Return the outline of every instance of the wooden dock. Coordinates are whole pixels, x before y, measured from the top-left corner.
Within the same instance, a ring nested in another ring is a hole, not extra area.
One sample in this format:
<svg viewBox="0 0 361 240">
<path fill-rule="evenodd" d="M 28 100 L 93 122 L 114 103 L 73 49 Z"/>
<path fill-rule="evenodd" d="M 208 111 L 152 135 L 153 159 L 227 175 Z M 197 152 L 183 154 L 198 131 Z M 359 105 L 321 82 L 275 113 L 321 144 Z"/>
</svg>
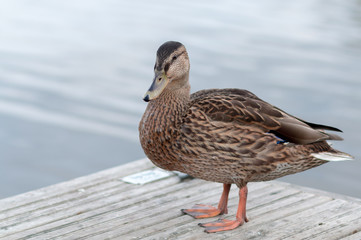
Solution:
<svg viewBox="0 0 361 240">
<path fill-rule="evenodd" d="M 249 222 L 232 231 L 209 234 L 205 233 L 196 223 L 210 221 L 215 219 L 207 219 L 199 220 L 182 214 L 180 209 L 192 207 L 195 203 L 217 204 L 222 190 L 222 184 L 207 182 L 198 179 L 182 180 L 177 176 L 173 175 L 164 179 L 142 185 L 136 185 L 123 182 L 121 178 L 128 175 L 150 169 L 154 167 L 149 160 L 144 159 L 104 171 L 12 197 L 0 200 L 0 239 L 136 239 L 279 239 L 361 239 L 361 200 L 337 195 L 276 181 L 249 184 L 249 192 L 247 205 Z M 235 218 L 238 199 L 238 192 L 235 186 L 231 192 L 229 206 L 229 218 Z"/>
</svg>

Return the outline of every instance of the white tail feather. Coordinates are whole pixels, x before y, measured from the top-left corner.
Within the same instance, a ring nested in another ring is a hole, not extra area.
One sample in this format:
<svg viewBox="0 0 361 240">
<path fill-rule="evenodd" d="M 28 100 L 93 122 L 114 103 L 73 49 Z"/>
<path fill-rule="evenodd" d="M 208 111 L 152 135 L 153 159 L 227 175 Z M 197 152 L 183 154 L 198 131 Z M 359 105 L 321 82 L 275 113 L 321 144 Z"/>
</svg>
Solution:
<svg viewBox="0 0 361 240">
<path fill-rule="evenodd" d="M 318 159 L 324 160 L 327 161 L 341 161 L 354 160 L 354 157 L 348 154 L 340 152 L 338 153 L 325 152 L 321 152 L 319 153 L 312 153 L 311 155 Z"/>
</svg>

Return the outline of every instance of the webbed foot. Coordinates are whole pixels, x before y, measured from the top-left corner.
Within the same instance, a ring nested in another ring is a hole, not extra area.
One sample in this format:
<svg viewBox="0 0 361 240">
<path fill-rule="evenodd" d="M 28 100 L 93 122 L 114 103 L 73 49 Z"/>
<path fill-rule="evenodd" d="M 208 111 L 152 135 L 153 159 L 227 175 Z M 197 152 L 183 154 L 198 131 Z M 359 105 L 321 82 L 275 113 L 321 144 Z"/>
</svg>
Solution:
<svg viewBox="0 0 361 240">
<path fill-rule="evenodd" d="M 206 223 L 201 223 L 198 225 L 205 228 L 205 232 L 211 233 L 216 232 L 231 230 L 236 228 L 244 224 L 244 222 L 246 222 L 249 220 L 246 218 L 244 219 L 236 220 L 220 219 L 214 222 Z"/>
<path fill-rule="evenodd" d="M 183 209 L 181 210 L 182 212 L 191 216 L 198 219 L 201 218 L 206 218 L 218 216 L 218 215 L 223 214 L 219 209 L 214 207 L 210 205 L 199 204 L 195 204 L 191 209 Z"/>
</svg>

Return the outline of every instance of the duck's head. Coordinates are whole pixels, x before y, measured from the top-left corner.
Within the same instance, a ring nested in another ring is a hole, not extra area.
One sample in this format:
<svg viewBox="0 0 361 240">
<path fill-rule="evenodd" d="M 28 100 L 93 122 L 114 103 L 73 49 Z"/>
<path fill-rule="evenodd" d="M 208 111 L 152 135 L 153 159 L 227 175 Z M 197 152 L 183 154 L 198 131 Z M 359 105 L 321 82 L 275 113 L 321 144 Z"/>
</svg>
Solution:
<svg viewBox="0 0 361 240">
<path fill-rule="evenodd" d="M 168 41 L 161 45 L 157 51 L 156 62 L 154 67 L 154 71 L 155 75 L 152 84 L 149 89 L 144 96 L 143 100 L 147 102 L 151 100 L 155 99 L 166 89 L 172 91 L 176 90 L 188 85 L 188 79 L 190 66 L 187 52 L 185 48 L 181 43 L 173 41 Z"/>
</svg>

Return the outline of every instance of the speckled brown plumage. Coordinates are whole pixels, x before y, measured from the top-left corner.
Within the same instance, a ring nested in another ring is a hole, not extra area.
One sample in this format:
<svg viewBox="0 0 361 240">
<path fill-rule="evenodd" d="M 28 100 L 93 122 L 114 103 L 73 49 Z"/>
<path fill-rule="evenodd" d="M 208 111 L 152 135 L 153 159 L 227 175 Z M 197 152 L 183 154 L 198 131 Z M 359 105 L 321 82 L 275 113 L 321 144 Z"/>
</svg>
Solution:
<svg viewBox="0 0 361 240">
<path fill-rule="evenodd" d="M 188 82 L 189 62 L 187 53 L 182 43 L 168 42 L 159 47 L 155 68 L 155 79 L 145 98 L 149 103 L 139 125 L 140 142 L 145 153 L 152 162 L 159 167 L 168 170 L 177 170 L 201 179 L 227 184 L 235 184 L 242 189 L 249 182 L 270 180 L 309 169 L 327 162 L 311 155 L 315 153 L 326 152 L 332 154 L 344 154 L 333 149 L 327 144 L 326 140 L 342 140 L 339 136 L 324 132 L 324 130 L 341 131 L 332 127 L 307 122 L 292 116 L 262 100 L 247 90 L 233 89 L 212 89 L 199 91 L 190 95 L 190 87 Z M 228 230 L 221 227 L 215 231 Z M 243 223 L 246 220 L 244 211 Z"/>
</svg>

